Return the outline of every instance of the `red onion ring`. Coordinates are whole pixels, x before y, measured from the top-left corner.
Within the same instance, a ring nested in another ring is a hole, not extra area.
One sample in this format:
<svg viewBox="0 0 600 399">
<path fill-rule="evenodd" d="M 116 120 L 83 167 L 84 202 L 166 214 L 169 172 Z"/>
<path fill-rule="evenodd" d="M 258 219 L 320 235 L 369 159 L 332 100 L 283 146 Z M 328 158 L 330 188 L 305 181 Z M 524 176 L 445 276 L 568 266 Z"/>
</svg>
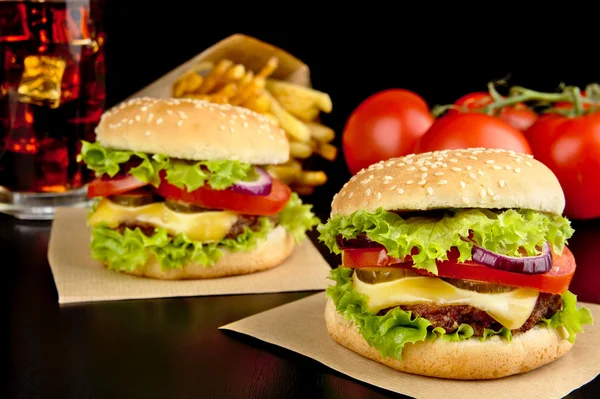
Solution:
<svg viewBox="0 0 600 399">
<path fill-rule="evenodd" d="M 536 256 L 515 257 L 499 254 L 485 249 L 477 245 L 473 244 L 472 255 L 473 261 L 489 267 L 505 271 L 524 274 L 540 274 L 548 272 L 551 268 L 553 262 L 549 244 L 546 242 L 543 247 L 541 254 Z"/>
<path fill-rule="evenodd" d="M 254 168 L 258 175 L 258 179 L 251 181 L 240 181 L 233 184 L 231 190 L 243 194 L 262 196 L 270 195 L 272 187 L 272 178 L 264 169 L 257 167 Z"/>
</svg>

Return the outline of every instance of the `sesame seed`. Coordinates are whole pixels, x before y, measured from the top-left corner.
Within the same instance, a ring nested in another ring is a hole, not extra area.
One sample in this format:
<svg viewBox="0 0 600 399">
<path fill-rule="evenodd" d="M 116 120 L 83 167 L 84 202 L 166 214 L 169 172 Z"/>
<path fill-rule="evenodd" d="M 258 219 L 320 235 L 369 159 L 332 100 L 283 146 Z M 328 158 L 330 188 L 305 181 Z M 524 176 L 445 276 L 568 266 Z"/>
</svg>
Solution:
<svg viewBox="0 0 600 399">
<path fill-rule="evenodd" d="M 435 168 L 433 169 L 437 168 L 437 165 L 436 164 L 432 164 L 431 167 L 431 168 Z"/>
<path fill-rule="evenodd" d="M 460 184 L 463 189 L 466 188 L 466 183 L 463 181 L 461 181 Z"/>
<path fill-rule="evenodd" d="M 497 170 L 501 170 L 502 168 L 501 167 L 497 165 L 493 165 L 493 169 Z"/>
<path fill-rule="evenodd" d="M 135 118 L 135 120 L 139 122 L 140 120 L 141 122 L 141 116 L 140 115 L 136 115 Z"/>
<path fill-rule="evenodd" d="M 169 115 L 172 115 L 173 113 L 173 111 L 169 109 L 165 112 Z"/>
<path fill-rule="evenodd" d="M 273 135 L 269 135 L 269 139 L 271 140 L 275 140 L 275 137 Z"/>
<path fill-rule="evenodd" d="M 377 199 L 380 200 L 382 195 L 380 194 L 382 193 L 378 192 L 376 194 Z"/>
<path fill-rule="evenodd" d="M 385 185 L 389 184 L 391 182 L 388 180 L 384 180 L 383 183 Z"/>
<path fill-rule="evenodd" d="M 350 192 L 348 195 L 348 199 L 351 199 L 353 196 L 353 192 Z"/>
<path fill-rule="evenodd" d="M 444 172 L 438 171 L 440 172 L 436 172 L 435 174 L 436 176 L 440 176 L 444 175 Z"/>
<path fill-rule="evenodd" d="M 421 180 L 417 183 L 418 185 L 422 185 L 426 184 L 426 180 L 422 179 L 424 180 Z"/>
<path fill-rule="evenodd" d="M 397 191 L 399 194 L 404 194 L 405 191 L 401 188 L 398 188 Z"/>
<path fill-rule="evenodd" d="M 395 161 L 388 161 L 390 162 L 386 163 L 386 167 L 390 167 L 394 165 L 395 163 Z"/>
<path fill-rule="evenodd" d="M 345 197 L 346 194 L 345 191 L 342 191 L 340 194 L 340 195 L 342 198 Z M 336 195 L 337 197 L 337 194 Z"/>
<path fill-rule="evenodd" d="M 495 195 L 494 194 L 494 191 L 490 188 L 488 186 L 487 191 L 487 193 L 491 196 Z"/>
<path fill-rule="evenodd" d="M 471 173 L 473 172 L 469 173 L 469 177 L 474 178 L 472 179 L 477 179 L 477 175 L 476 177 L 475 173 Z"/>
<path fill-rule="evenodd" d="M 499 182 L 499 186 L 502 188 L 505 187 L 505 182 L 504 180 L 500 180 Z"/>
<path fill-rule="evenodd" d="M 469 171 L 473 168 L 472 167 L 471 165 L 467 165 L 466 168 L 467 171 Z"/>
<path fill-rule="evenodd" d="M 497 201 L 501 198 L 500 197 L 499 195 L 495 195 L 493 198 L 493 200 Z"/>
<path fill-rule="evenodd" d="M 471 202 L 469 198 L 465 197 L 462 197 L 462 201 L 466 204 L 470 204 L 470 202 Z"/>
<path fill-rule="evenodd" d="M 226 129 L 227 128 L 223 125 L 220 125 L 219 128 L 220 130 L 225 131 Z"/>
<path fill-rule="evenodd" d="M 520 173 L 521 169 L 519 168 L 515 168 L 514 171 L 516 173 Z"/>
<path fill-rule="evenodd" d="M 469 159 L 476 160 L 477 160 L 479 159 L 475 156 L 471 155 L 470 157 L 469 155 Z"/>
<path fill-rule="evenodd" d="M 480 191 L 480 196 L 483 198 L 485 198 L 487 194 L 485 189 L 483 187 Z"/>
<path fill-rule="evenodd" d="M 483 176 L 486 174 L 480 169 L 478 169 L 477 172 L 479 175 Z"/>
<path fill-rule="evenodd" d="M 148 136 L 152 134 L 151 133 L 150 131 L 146 131 L 145 134 L 146 135 Z"/>
<path fill-rule="evenodd" d="M 532 165 L 532 163 L 528 161 L 525 161 L 525 163 L 526 165 L 531 167 Z"/>
<path fill-rule="evenodd" d="M 177 124 L 177 126 L 182 126 L 183 124 L 183 120 L 179 120 Z"/>
<path fill-rule="evenodd" d="M 429 169 L 428 168 L 424 166 L 420 168 L 421 171 L 425 172 Z"/>
<path fill-rule="evenodd" d="M 371 194 L 371 189 L 367 189 L 365 193 L 366 193 L 366 196 L 370 196 Z"/>
<path fill-rule="evenodd" d="M 394 185 L 390 187 L 390 191 L 394 191 L 397 187 L 397 185 Z"/>
<path fill-rule="evenodd" d="M 441 180 L 437 183 L 440 185 L 444 185 L 447 184 L 447 180 Z"/>
<path fill-rule="evenodd" d="M 402 163 L 398 163 L 397 166 L 398 167 L 402 167 L 406 165 L 405 163 L 401 162 Z"/>
<path fill-rule="evenodd" d="M 357 175 L 364 174 L 365 173 L 365 169 L 361 169 L 357 174 Z"/>
<path fill-rule="evenodd" d="M 452 158 L 447 161 L 454 163 L 458 162 L 458 160 L 454 158 Z"/>
<path fill-rule="evenodd" d="M 427 192 L 429 195 L 433 195 L 433 189 L 430 187 L 427 188 Z"/>
<path fill-rule="evenodd" d="M 145 112 L 149 109 L 148 108 L 147 106 L 143 106 L 142 108 L 141 106 L 141 111 L 144 112 Z"/>
<path fill-rule="evenodd" d="M 409 180 L 405 183 L 408 185 L 410 185 L 414 183 L 414 181 L 413 180 Z"/>
<path fill-rule="evenodd" d="M 412 171 L 416 169 L 414 166 L 412 166 L 406 169 L 409 171 Z"/>
<path fill-rule="evenodd" d="M 369 202 L 368 200 L 365 200 L 363 204 L 363 206 L 366 206 L 364 207 L 368 206 Z"/>
<path fill-rule="evenodd" d="M 462 169 L 458 167 L 452 167 L 452 170 L 458 172 L 462 171 Z"/>
<path fill-rule="evenodd" d="M 427 173 L 423 173 L 421 176 L 421 179 L 425 179 L 428 175 Z"/>
<path fill-rule="evenodd" d="M 235 133 L 235 128 L 234 127 L 230 127 L 230 131 L 231 133 Z"/>
<path fill-rule="evenodd" d="M 509 165 L 506 165 L 505 168 L 506 170 L 510 170 L 513 168 Z"/>
<path fill-rule="evenodd" d="M 486 164 L 494 164 L 494 160 L 488 160 L 487 159 Z"/>
<path fill-rule="evenodd" d="M 162 123 L 163 121 L 163 119 L 162 118 L 158 118 L 156 121 L 156 123 L 157 125 Z"/>
<path fill-rule="evenodd" d="M 371 178 L 369 178 L 362 180 L 360 183 L 363 185 L 364 185 L 368 184 L 371 180 Z"/>
<path fill-rule="evenodd" d="M 393 179 L 393 177 L 388 175 L 386 175 L 385 177 L 384 175 L 384 180 L 388 181 Z"/>
</svg>

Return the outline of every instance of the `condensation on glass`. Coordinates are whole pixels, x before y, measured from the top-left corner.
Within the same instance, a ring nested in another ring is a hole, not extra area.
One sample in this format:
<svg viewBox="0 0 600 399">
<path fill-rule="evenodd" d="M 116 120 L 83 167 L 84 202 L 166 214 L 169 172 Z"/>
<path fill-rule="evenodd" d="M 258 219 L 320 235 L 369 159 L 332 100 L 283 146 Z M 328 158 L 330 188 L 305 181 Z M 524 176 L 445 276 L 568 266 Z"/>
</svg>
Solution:
<svg viewBox="0 0 600 399">
<path fill-rule="evenodd" d="M 22 218 L 35 219 L 51 219 L 56 206 L 87 206 L 85 185 L 90 176 L 88 171 L 75 160 L 82 140 L 94 140 L 94 130 L 105 107 L 105 75 L 104 46 L 106 38 L 102 23 L 106 0 L 6 1 L 0 0 L 0 211 Z"/>
</svg>

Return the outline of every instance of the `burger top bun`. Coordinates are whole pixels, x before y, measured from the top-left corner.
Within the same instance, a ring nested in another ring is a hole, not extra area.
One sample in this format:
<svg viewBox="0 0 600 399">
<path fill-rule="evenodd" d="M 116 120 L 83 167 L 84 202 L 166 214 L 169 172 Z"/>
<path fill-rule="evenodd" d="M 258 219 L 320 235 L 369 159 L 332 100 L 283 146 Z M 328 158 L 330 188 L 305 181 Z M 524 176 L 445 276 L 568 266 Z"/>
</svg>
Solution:
<svg viewBox="0 0 600 399">
<path fill-rule="evenodd" d="M 189 99 L 164 99 L 143 97 L 129 100 L 104 113 L 96 130 L 97 140 L 101 145 L 116 149 L 135 151 L 153 154 L 162 154 L 175 158 L 190 160 L 235 160 L 255 164 L 279 164 L 289 160 L 289 143 L 283 130 L 261 115 L 245 108 L 226 104 L 218 104 L 203 100 Z"/>
<path fill-rule="evenodd" d="M 521 208 L 556 214 L 562 214 L 565 204 L 565 197 L 559 181 L 549 168 L 529 155 L 501 149 L 469 148 L 471 149 L 447 150 L 408 155 L 379 162 L 360 171 L 348 181 L 333 198 L 331 216 L 348 215 L 359 210 L 376 211 L 380 206 L 385 210 L 426 210 L 450 208 Z"/>
</svg>

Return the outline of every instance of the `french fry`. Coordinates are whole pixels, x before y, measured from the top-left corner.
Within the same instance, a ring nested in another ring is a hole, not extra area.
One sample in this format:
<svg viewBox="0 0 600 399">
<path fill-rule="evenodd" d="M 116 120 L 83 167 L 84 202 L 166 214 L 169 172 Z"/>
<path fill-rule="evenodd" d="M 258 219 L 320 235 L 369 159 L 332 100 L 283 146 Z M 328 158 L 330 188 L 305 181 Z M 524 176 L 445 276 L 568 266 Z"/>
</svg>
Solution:
<svg viewBox="0 0 600 399">
<path fill-rule="evenodd" d="M 265 114 L 270 111 L 270 103 L 269 101 L 262 92 L 260 95 L 252 97 L 248 101 L 244 103 L 244 107 L 248 108 L 256 112 L 261 114 Z"/>
<path fill-rule="evenodd" d="M 268 79 L 266 85 L 267 90 L 272 93 L 274 97 L 278 100 L 285 109 L 293 115 L 306 121 L 314 120 L 320 111 L 327 113 L 332 112 L 332 102 L 330 96 L 326 93 L 302 86 L 279 80 L 272 79 Z"/>
<path fill-rule="evenodd" d="M 188 93 L 192 93 L 196 90 L 201 86 L 203 82 L 203 78 L 192 70 L 175 81 L 173 85 L 172 94 L 173 97 L 181 97 Z"/>
<path fill-rule="evenodd" d="M 265 79 L 261 77 L 255 77 L 249 84 L 242 88 L 240 90 L 231 100 L 231 105 L 242 105 L 253 96 L 260 91 L 264 90 Z"/>
<path fill-rule="evenodd" d="M 310 133 L 309 129 L 306 125 L 291 114 L 267 91 L 265 91 L 266 96 L 270 102 L 271 111 L 279 121 L 282 128 L 292 137 L 297 141 L 307 143 L 310 139 Z"/>
<path fill-rule="evenodd" d="M 244 65 L 240 64 L 236 64 L 229 69 L 227 71 L 224 78 L 228 82 L 240 80 L 246 73 L 246 69 Z"/>
<path fill-rule="evenodd" d="M 337 157 L 338 151 L 337 147 L 334 146 L 328 143 L 321 143 L 318 148 L 315 152 L 316 152 L 324 158 L 330 161 L 334 161 Z"/>
<path fill-rule="evenodd" d="M 328 143 L 332 141 L 335 137 L 335 132 L 330 128 L 319 123 L 313 122 L 306 123 L 306 124 L 310 131 L 311 137 L 315 140 L 321 143 Z"/>
<path fill-rule="evenodd" d="M 209 94 L 218 84 L 223 79 L 226 74 L 228 70 L 233 64 L 233 62 L 227 59 L 223 59 L 218 62 L 210 71 L 204 80 L 203 84 L 199 88 L 197 91 L 198 94 Z"/>
<path fill-rule="evenodd" d="M 304 171 L 297 177 L 296 181 L 299 185 L 310 186 L 319 186 L 325 184 L 327 181 L 327 175 L 322 171 Z"/>
<path fill-rule="evenodd" d="M 311 156 L 313 152 L 312 148 L 308 144 L 296 142 L 290 142 L 290 156 L 294 158 L 301 159 L 305 159 Z"/>
<path fill-rule="evenodd" d="M 276 57 L 272 56 L 265 65 L 260 71 L 257 75 L 257 77 L 261 77 L 266 80 L 277 68 L 279 64 L 279 59 Z"/>
<path fill-rule="evenodd" d="M 237 85 L 235 82 L 230 82 L 225 85 L 217 92 L 214 94 L 222 96 L 228 100 L 236 94 L 238 90 Z"/>
</svg>

